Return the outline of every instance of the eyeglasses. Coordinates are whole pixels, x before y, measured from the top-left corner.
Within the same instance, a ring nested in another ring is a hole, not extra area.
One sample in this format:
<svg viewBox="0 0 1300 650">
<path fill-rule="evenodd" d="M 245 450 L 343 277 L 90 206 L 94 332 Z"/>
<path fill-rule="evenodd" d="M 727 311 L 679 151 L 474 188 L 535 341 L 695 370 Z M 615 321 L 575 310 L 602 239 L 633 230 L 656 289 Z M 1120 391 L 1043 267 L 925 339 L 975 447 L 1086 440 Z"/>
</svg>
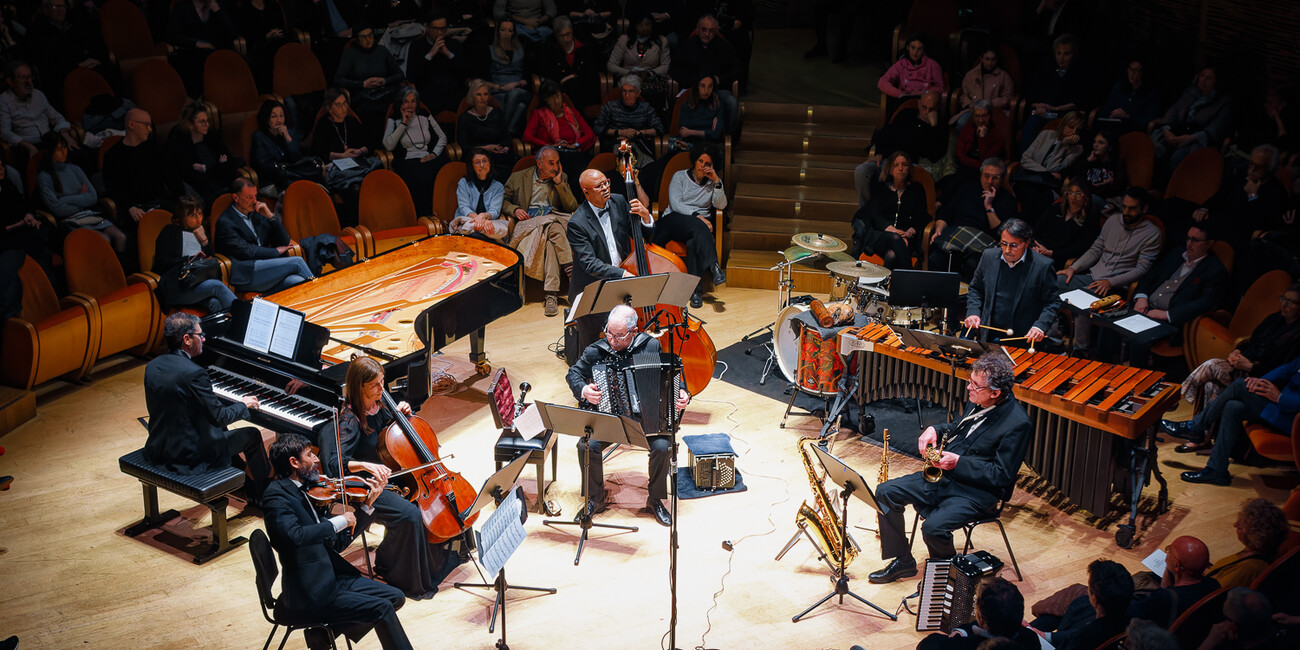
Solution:
<svg viewBox="0 0 1300 650">
<path fill-rule="evenodd" d="M 197 332 L 193 332 L 187 333 L 191 336 L 201 339 L 206 339 L 206 335 L 201 331 Z"/>
<path fill-rule="evenodd" d="M 1085 196 L 1085 193 L 1081 191 L 1068 191 L 1064 194 L 1071 197 L 1081 197 Z"/>
<path fill-rule="evenodd" d="M 593 186 L 592 185 L 592 189 L 598 190 L 602 190 L 602 191 L 611 187 L 611 182 L 607 179 Z"/>
<path fill-rule="evenodd" d="M 1027 244 L 1024 242 L 1014 242 L 1002 241 L 998 243 L 1002 248 L 1017 249 L 1024 247 Z"/>
<path fill-rule="evenodd" d="M 988 385 L 979 385 L 972 381 L 968 382 L 968 390 L 972 391 L 983 390 L 992 391 L 991 387 Z"/>
<path fill-rule="evenodd" d="M 611 340 L 625 340 L 635 335 L 636 330 L 629 330 L 629 331 L 619 334 L 607 331 L 605 334 L 606 337 Z"/>
<path fill-rule="evenodd" d="M 1185 239 L 1189 243 L 1199 243 L 1209 241 L 1207 238 L 1199 238 L 1189 236 Z"/>
<path fill-rule="evenodd" d="M 1300 301 L 1289 298 L 1284 295 L 1279 297 L 1279 303 L 1283 305 L 1300 305 Z"/>
</svg>

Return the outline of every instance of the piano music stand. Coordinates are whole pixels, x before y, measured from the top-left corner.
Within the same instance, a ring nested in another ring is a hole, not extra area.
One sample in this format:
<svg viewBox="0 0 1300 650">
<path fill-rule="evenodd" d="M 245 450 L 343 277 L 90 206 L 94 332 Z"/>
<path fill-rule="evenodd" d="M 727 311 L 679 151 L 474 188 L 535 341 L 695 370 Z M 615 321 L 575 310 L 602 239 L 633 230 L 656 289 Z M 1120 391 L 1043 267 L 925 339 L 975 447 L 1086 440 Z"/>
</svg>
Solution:
<svg viewBox="0 0 1300 650">
<path fill-rule="evenodd" d="M 880 508 L 871 490 L 858 472 L 819 446 L 812 446 L 827 473 L 828 478 L 836 484 L 842 486 L 841 498 L 843 503 L 840 521 L 841 529 L 841 539 L 848 543 L 847 520 L 849 497 L 852 495 L 865 502 L 878 512 Z M 798 622 L 803 617 L 832 598 L 838 595 L 838 604 L 843 604 L 845 595 L 850 596 L 882 613 L 895 622 L 898 617 L 849 590 L 849 579 L 846 573 L 846 554 L 841 552 L 835 589 L 814 604 L 792 618 L 792 622 Z"/>
<path fill-rule="evenodd" d="M 536 401 L 535 405 L 546 427 L 558 433 L 581 436 L 584 473 L 581 490 L 583 498 L 581 509 L 575 521 L 543 520 L 544 525 L 560 526 L 575 525 L 582 528 L 573 565 L 578 565 L 591 528 L 598 527 L 637 532 L 640 528 L 631 526 L 593 523 L 588 513 L 591 496 L 587 490 L 586 470 L 591 452 L 589 444 L 592 440 L 620 444 L 627 444 L 634 448 L 648 449 L 649 445 L 639 426 L 634 420 L 600 412 Z"/>
<path fill-rule="evenodd" d="M 527 464 L 528 454 L 523 454 L 489 477 L 481 488 L 475 501 L 463 516 L 467 518 L 478 512 L 490 501 L 499 506 L 509 492 L 515 488 L 520 475 Z M 503 565 L 493 583 L 453 583 L 453 587 L 458 589 L 475 588 L 489 588 L 495 590 L 495 599 L 489 626 L 489 633 L 493 633 L 498 611 L 500 611 L 502 624 L 502 636 L 496 647 L 502 650 L 508 650 L 506 643 L 506 591 L 513 589 L 556 594 L 558 589 L 551 587 L 536 587 L 512 585 L 507 582 Z M 526 520 L 527 507 L 522 507 L 523 516 Z M 520 494 L 521 506 L 524 500 Z"/>
</svg>

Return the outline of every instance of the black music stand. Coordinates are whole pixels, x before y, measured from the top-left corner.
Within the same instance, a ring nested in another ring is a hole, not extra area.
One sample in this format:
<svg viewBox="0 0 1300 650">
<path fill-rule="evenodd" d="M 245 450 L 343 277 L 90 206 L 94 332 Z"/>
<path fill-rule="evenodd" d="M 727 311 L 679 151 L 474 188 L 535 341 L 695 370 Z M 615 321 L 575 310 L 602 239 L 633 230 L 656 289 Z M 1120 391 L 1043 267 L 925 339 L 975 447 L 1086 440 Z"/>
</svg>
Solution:
<svg viewBox="0 0 1300 650">
<path fill-rule="evenodd" d="M 964 365 L 968 359 L 972 360 L 990 352 L 1000 352 L 1010 358 L 1001 344 L 960 338 L 918 330 L 899 328 L 890 328 L 906 346 L 926 349 L 948 362 L 950 367 L 950 376 L 956 381 L 956 367 L 959 362 Z M 947 419 L 951 422 L 953 418 L 953 401 L 949 398 L 947 406 Z M 918 425 L 920 416 L 918 408 Z"/>
<path fill-rule="evenodd" d="M 948 321 L 948 310 L 956 306 L 960 297 L 960 274 L 953 272 L 913 270 L 896 270 L 891 274 L 888 301 L 891 306 L 921 306 L 923 315 L 927 309 L 943 309 L 942 328 L 946 333 Z"/>
<path fill-rule="evenodd" d="M 812 446 L 827 473 L 828 478 L 836 484 L 842 486 L 841 497 L 843 504 L 841 514 L 841 539 L 848 543 L 847 520 L 849 497 L 854 496 L 863 501 L 879 513 L 879 507 L 872 492 L 860 474 L 833 455 L 817 446 Z M 845 595 L 850 596 L 871 607 L 895 621 L 898 617 L 849 590 L 849 579 L 846 573 L 846 554 L 841 552 L 835 589 L 814 604 L 792 618 L 792 622 L 798 622 L 803 617 L 832 598 L 838 595 L 838 604 L 843 604 Z"/>
<path fill-rule="evenodd" d="M 558 433 L 581 436 L 584 474 L 581 491 L 584 499 L 576 521 L 544 520 L 544 524 L 553 526 L 574 525 L 582 527 L 574 563 L 578 565 L 591 528 L 598 527 L 636 532 L 640 528 L 631 526 L 593 523 L 588 513 L 591 496 L 587 490 L 586 470 L 591 451 L 589 445 L 592 440 L 620 444 L 627 444 L 635 448 L 648 449 L 649 444 L 636 421 L 627 418 L 573 407 L 569 407 L 536 401 L 535 405 L 546 427 Z"/>
<path fill-rule="evenodd" d="M 499 506 L 511 490 L 515 488 L 520 475 L 527 464 L 528 454 L 523 454 L 503 467 L 487 479 L 479 492 L 475 501 L 463 515 L 467 519 L 491 502 Z M 512 589 L 541 592 L 552 594 L 558 593 L 556 588 L 511 585 L 506 580 L 503 563 L 493 583 L 453 583 L 454 588 L 462 589 L 471 588 L 489 588 L 495 590 L 495 598 L 488 632 L 493 633 L 498 611 L 501 613 L 502 635 L 496 646 L 500 650 L 509 650 L 506 641 L 506 609 L 505 592 Z M 526 521 L 527 507 L 523 506 L 521 515 Z M 517 496 L 523 505 L 523 497 Z M 479 548 L 483 548 L 480 541 Z"/>
</svg>

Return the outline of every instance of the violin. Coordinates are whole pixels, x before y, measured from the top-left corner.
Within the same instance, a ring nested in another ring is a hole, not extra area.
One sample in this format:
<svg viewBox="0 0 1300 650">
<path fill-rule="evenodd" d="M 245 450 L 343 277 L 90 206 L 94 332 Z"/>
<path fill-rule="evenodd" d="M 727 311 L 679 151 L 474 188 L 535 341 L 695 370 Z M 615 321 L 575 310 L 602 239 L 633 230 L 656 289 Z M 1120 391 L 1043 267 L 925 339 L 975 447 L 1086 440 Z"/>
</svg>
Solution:
<svg viewBox="0 0 1300 650">
<path fill-rule="evenodd" d="M 369 494 L 370 486 L 363 477 L 351 475 L 341 480 L 322 476 L 321 483 L 309 488 L 306 492 L 310 500 L 317 505 L 325 505 L 336 501 L 349 502 L 364 502 Z M 401 492 L 396 486 L 388 485 L 384 489 Z"/>
</svg>

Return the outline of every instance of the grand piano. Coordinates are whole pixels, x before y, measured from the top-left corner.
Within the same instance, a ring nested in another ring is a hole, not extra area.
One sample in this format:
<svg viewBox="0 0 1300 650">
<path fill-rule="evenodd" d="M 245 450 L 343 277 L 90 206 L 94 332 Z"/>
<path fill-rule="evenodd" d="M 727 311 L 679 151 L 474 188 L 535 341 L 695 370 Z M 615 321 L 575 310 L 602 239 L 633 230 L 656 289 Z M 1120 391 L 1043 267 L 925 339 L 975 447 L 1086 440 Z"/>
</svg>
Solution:
<svg viewBox="0 0 1300 650">
<path fill-rule="evenodd" d="M 208 337 L 200 363 L 207 366 L 218 396 L 233 401 L 250 394 L 258 396 L 264 407 L 250 419 L 269 428 L 307 434 L 330 418 L 331 411 L 340 403 L 344 374 L 352 353 L 367 353 L 383 362 L 387 381 L 407 378 L 407 401 L 418 406 L 429 396 L 429 358 L 454 341 L 470 336 L 470 359 L 481 373 L 490 370 L 483 347 L 485 325 L 522 307 L 522 268 L 519 253 L 504 246 L 460 235 L 444 235 L 413 242 L 384 254 L 261 298 L 279 307 L 290 321 L 298 314 L 303 320 L 291 349 L 283 344 L 279 353 L 246 345 L 252 303 L 240 300 L 228 311 L 207 316 L 202 323 Z M 291 396 L 284 389 L 292 378 L 305 384 Z"/>
</svg>

